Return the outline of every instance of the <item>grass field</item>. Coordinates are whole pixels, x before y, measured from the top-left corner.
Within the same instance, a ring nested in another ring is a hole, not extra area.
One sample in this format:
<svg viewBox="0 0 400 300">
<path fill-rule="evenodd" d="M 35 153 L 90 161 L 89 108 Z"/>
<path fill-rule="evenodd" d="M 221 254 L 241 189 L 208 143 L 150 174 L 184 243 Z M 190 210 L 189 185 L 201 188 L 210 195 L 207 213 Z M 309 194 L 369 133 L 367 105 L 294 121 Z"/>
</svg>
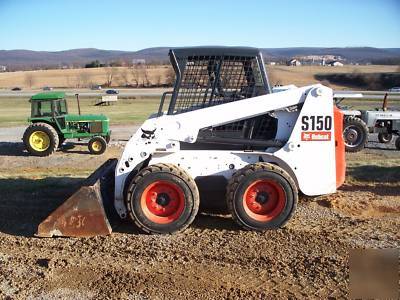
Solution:
<svg viewBox="0 0 400 300">
<path fill-rule="evenodd" d="M 104 84 L 107 80 L 107 72 L 111 71 L 104 68 L 95 68 L 91 69 L 81 69 L 47 70 L 11 72 L 0 73 L 0 88 L 8 89 L 17 86 L 25 89 L 29 87 L 27 77 L 31 77 L 31 88 L 41 88 L 45 86 L 68 88 L 72 88 L 88 86 L 92 84 Z M 297 67 L 285 66 L 266 66 L 271 85 L 280 84 L 293 84 L 302 86 L 320 82 L 314 78 L 314 74 L 347 73 L 377 73 L 394 72 L 398 71 L 399 66 L 392 66 L 372 65 L 364 66 L 346 65 L 342 67 L 312 66 L 301 66 Z M 134 84 L 134 76 L 141 83 L 144 78 L 144 74 L 143 70 L 135 71 L 129 68 L 124 67 L 114 68 L 112 86 L 121 86 L 127 83 Z M 154 84 L 165 83 L 167 74 L 170 67 L 165 65 L 158 66 L 149 66 L 146 71 L 150 84 Z M 339 89 L 343 87 L 339 85 L 330 85 L 332 88 Z"/>
<path fill-rule="evenodd" d="M 159 97 L 142 96 L 134 98 L 125 98 L 119 99 L 117 104 L 106 106 L 95 106 L 96 97 L 85 97 L 80 100 L 82 114 L 103 114 L 109 116 L 111 124 L 141 124 L 151 114 L 158 111 L 160 99 Z M 0 127 L 9 127 L 27 124 L 27 119 L 30 114 L 30 104 L 27 98 L 22 98 L 16 97 L 14 98 L 0 97 Z M 382 101 L 376 100 L 357 100 L 354 99 L 341 102 L 355 109 L 374 109 L 382 105 Z M 67 97 L 69 113 L 78 114 L 76 99 L 74 97 Z M 400 110 L 400 101 L 390 101 L 388 106 Z M 164 103 L 164 111 L 167 107 L 169 103 Z"/>
<path fill-rule="evenodd" d="M 157 111 L 158 109 L 160 99 L 151 97 L 138 97 L 135 99 L 119 99 L 117 104 L 108 106 L 95 106 L 95 97 L 90 98 L 88 97 L 80 100 L 82 114 L 102 114 L 107 115 L 110 119 L 111 124 L 130 124 L 141 123 L 152 113 Z M 28 98 L 0 98 L 0 127 L 8 127 L 27 124 L 27 119 L 30 115 L 30 103 L 28 102 Z M 69 113 L 77 114 L 78 111 L 75 97 L 67 97 Z"/>
</svg>

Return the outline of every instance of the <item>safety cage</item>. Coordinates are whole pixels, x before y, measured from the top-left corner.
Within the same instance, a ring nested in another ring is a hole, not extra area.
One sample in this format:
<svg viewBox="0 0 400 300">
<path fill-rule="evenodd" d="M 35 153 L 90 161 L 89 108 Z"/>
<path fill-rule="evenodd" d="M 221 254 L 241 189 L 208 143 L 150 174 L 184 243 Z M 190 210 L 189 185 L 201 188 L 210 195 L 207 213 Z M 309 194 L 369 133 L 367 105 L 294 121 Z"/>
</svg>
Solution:
<svg viewBox="0 0 400 300">
<path fill-rule="evenodd" d="M 176 80 L 167 114 L 177 114 L 240 100 L 271 93 L 261 53 L 258 49 L 245 47 L 194 47 L 192 48 L 179 48 L 170 50 L 169 55 L 176 74 Z M 199 142 L 213 143 L 246 146 L 249 140 L 258 139 L 264 141 L 274 139 L 276 132 L 277 120 L 268 114 L 215 127 L 203 128 L 199 133 Z M 161 114 L 167 92 L 162 99 L 159 112 Z M 266 146 L 265 141 L 261 143 L 262 147 Z"/>
<path fill-rule="evenodd" d="M 176 74 L 176 80 L 169 107 L 168 114 L 176 114 L 235 101 L 266 94 L 270 91 L 264 65 L 261 54 L 258 49 L 243 47 L 195 47 L 193 48 L 183 48 L 171 49 L 169 53 L 170 59 Z"/>
</svg>

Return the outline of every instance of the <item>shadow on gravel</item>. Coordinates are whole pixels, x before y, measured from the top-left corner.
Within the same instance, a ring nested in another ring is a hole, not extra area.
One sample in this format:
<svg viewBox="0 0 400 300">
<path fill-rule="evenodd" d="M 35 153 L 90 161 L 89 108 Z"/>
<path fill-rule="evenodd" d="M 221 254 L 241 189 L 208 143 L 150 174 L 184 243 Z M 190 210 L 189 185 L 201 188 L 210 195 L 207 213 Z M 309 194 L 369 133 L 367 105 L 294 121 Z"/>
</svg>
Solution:
<svg viewBox="0 0 400 300">
<path fill-rule="evenodd" d="M 21 142 L 0 142 L 0 156 L 29 156 L 29 154 L 25 149 L 25 147 L 23 143 Z"/>
<path fill-rule="evenodd" d="M 30 155 L 25 149 L 25 145 L 21 142 L 0 142 L 0 156 L 30 156 Z M 91 153 L 89 151 L 86 146 L 86 151 L 84 150 L 79 150 L 75 149 L 75 146 L 84 146 L 87 144 L 79 143 L 68 143 L 70 142 L 63 144 L 58 151 L 65 153 L 82 154 L 87 155 Z"/>
<path fill-rule="evenodd" d="M 38 179 L 16 178 L 10 178 L 0 179 L 0 232 L 11 235 L 18 236 L 32 237 L 36 233 L 38 225 L 52 212 L 69 198 L 84 182 L 86 178 L 60 177 L 47 177 Z M 240 230 L 230 217 L 222 214 L 226 214 L 226 208 L 225 201 L 218 205 L 220 198 L 208 198 L 209 202 L 203 201 L 207 205 L 202 205 L 201 209 L 192 226 L 196 228 L 220 230 Z M 137 235 L 142 233 L 137 227 L 133 225 L 129 219 L 124 220 L 120 220 L 108 199 L 112 200 L 112 192 L 108 192 L 109 194 L 104 200 L 104 206 L 109 220 L 114 232 Z"/>
<path fill-rule="evenodd" d="M 400 151 L 393 145 L 386 145 L 378 144 L 376 145 L 368 145 L 364 148 L 368 149 L 375 150 L 394 151 Z"/>
<path fill-rule="evenodd" d="M 193 228 L 206 229 L 224 231 L 234 231 L 241 230 L 239 226 L 234 222 L 230 215 L 215 215 L 211 214 L 199 213 L 191 226 L 195 227 Z"/>
<path fill-rule="evenodd" d="M 87 155 L 90 154 L 90 153 L 87 147 L 87 143 L 67 142 L 63 144 L 59 151 L 64 152 L 62 153 L 77 154 L 83 154 Z M 86 150 L 79 150 L 82 148 L 80 147 L 77 150 L 76 146 L 82 146 L 86 146 Z"/>
<path fill-rule="evenodd" d="M 7 234 L 19 236 L 32 236 L 36 233 L 37 227 L 47 216 L 76 191 L 84 179 L 80 178 L 51 177 L 40 179 L 30 179 L 22 178 L 0 179 L 0 231 Z"/>
<path fill-rule="evenodd" d="M 387 183 L 388 182 L 394 183 L 396 182 L 400 183 L 400 166 L 392 166 L 388 167 L 384 166 L 368 165 L 362 165 L 364 166 L 350 167 L 348 169 L 348 174 L 358 181 L 367 181 Z"/>
<path fill-rule="evenodd" d="M 345 185 L 340 188 L 341 190 L 345 191 L 356 192 L 354 191 L 370 192 L 380 196 L 400 196 L 400 185 L 398 186 L 390 186 L 382 184 L 378 184 L 373 186 L 367 185 L 359 185 L 356 184 L 352 185 Z"/>
</svg>

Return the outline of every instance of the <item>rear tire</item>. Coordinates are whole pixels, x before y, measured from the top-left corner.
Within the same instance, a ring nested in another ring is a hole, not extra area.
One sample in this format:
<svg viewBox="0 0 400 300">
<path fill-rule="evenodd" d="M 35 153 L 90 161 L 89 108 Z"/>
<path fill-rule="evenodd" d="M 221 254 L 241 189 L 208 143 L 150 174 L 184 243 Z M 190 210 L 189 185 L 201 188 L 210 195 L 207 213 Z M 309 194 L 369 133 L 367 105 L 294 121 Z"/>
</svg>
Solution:
<svg viewBox="0 0 400 300">
<path fill-rule="evenodd" d="M 382 132 L 378 134 L 378 139 L 380 143 L 382 143 L 386 144 L 391 142 L 392 138 L 392 134 L 388 133 L 384 133 Z"/>
<path fill-rule="evenodd" d="M 365 122 L 359 118 L 354 116 L 350 116 L 345 118 L 343 129 L 343 136 L 345 144 L 345 148 L 347 152 L 357 152 L 362 150 L 365 146 L 368 140 L 368 128 Z"/>
<path fill-rule="evenodd" d="M 395 145 L 398 150 L 400 150 L 400 136 L 396 138 Z"/>
<path fill-rule="evenodd" d="M 157 164 L 146 167 L 134 177 L 128 188 L 125 201 L 130 216 L 133 222 L 142 230 L 147 233 L 158 234 L 166 234 L 184 230 L 192 223 L 198 211 L 199 205 L 199 194 L 198 189 L 193 179 L 182 169 L 174 165 L 168 164 Z"/>
<path fill-rule="evenodd" d="M 275 229 L 281 227 L 290 219 L 294 212 L 298 201 L 298 191 L 295 183 L 288 173 L 281 168 L 275 165 L 267 163 L 255 163 L 247 166 L 235 173 L 228 183 L 227 192 L 227 200 L 228 208 L 234 220 L 243 228 L 247 230 L 260 230 Z"/>
<path fill-rule="evenodd" d="M 99 136 L 98 136 L 91 138 L 88 144 L 88 148 L 91 154 L 98 155 L 99 155 L 103 154 L 106 150 L 107 146 L 107 142 L 106 141 L 103 137 Z"/>
<path fill-rule="evenodd" d="M 33 155 L 43 157 L 48 156 L 54 153 L 58 147 L 59 143 L 59 139 L 57 131 L 50 125 L 46 123 L 34 123 L 29 126 L 25 131 L 23 137 L 23 141 L 26 148 L 29 153 Z"/>
</svg>

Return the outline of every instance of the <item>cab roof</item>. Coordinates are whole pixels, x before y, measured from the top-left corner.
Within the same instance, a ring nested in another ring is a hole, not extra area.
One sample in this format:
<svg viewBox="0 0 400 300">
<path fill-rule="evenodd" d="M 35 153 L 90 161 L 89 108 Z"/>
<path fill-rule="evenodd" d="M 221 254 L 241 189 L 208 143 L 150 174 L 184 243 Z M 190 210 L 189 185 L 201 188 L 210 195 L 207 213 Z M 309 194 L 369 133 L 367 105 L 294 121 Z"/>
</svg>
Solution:
<svg viewBox="0 0 400 300">
<path fill-rule="evenodd" d="M 40 93 L 36 94 L 31 97 L 31 100 L 49 100 L 64 99 L 65 97 L 65 92 L 43 92 L 45 93 Z"/>
<path fill-rule="evenodd" d="M 258 48 L 248 47 L 243 47 L 221 46 L 199 46 L 195 47 L 181 47 L 170 49 L 170 56 L 172 53 L 178 58 L 190 56 L 247 56 L 252 57 L 256 56 L 260 54 L 260 50 Z"/>
</svg>

